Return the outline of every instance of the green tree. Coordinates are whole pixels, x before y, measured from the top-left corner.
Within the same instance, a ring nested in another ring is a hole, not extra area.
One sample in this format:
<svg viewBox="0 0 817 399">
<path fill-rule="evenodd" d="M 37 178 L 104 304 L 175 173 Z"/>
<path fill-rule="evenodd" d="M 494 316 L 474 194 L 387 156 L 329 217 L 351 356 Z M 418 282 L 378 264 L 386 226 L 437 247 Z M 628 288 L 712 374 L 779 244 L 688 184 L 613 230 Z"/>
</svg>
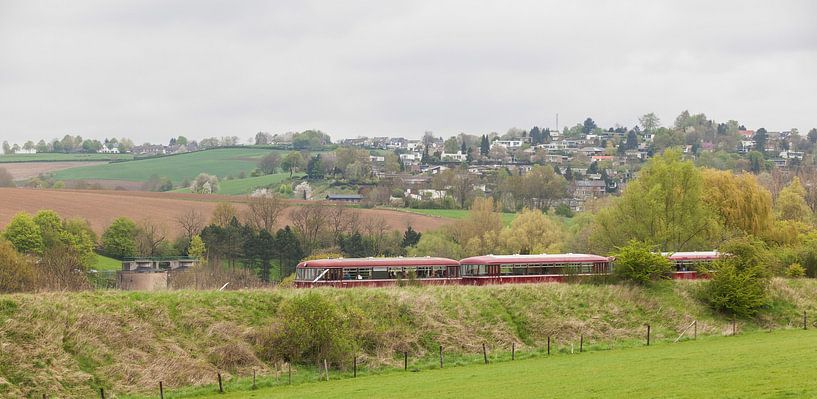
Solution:
<svg viewBox="0 0 817 399">
<path fill-rule="evenodd" d="M 104 231 L 101 238 L 102 250 L 108 256 L 119 259 L 127 257 L 132 257 L 136 255 L 136 238 L 138 230 L 136 224 L 131 220 L 125 217 L 119 217 L 113 221 L 109 227 Z"/>
<path fill-rule="evenodd" d="M 409 225 L 404 233 L 403 238 L 401 245 L 402 248 L 406 248 L 409 247 L 414 246 L 418 243 L 423 234 L 416 231 Z"/>
<path fill-rule="evenodd" d="M 320 154 L 318 154 L 311 158 L 310 158 L 307 164 L 306 172 L 309 179 L 320 179 L 324 177 Z"/>
<path fill-rule="evenodd" d="M 655 247 L 643 242 L 633 240 L 626 245 L 618 249 L 615 255 L 615 263 L 614 274 L 622 279 L 641 284 L 647 284 L 662 279 L 667 279 L 671 277 L 672 266 L 671 262 L 664 256 Z"/>
<path fill-rule="evenodd" d="M 721 223 L 729 229 L 736 229 L 748 234 L 765 237 L 772 225 L 772 201 L 770 192 L 759 183 L 755 175 L 744 173 L 736 175 L 730 172 L 711 169 L 704 169 L 702 173 L 704 184 L 704 201 L 716 212 L 720 215 Z"/>
<path fill-rule="evenodd" d="M 456 153 L 459 147 L 459 145 L 458 141 L 456 137 L 452 136 L 444 142 L 444 152 L 449 153 Z"/>
<path fill-rule="evenodd" d="M 7 226 L 2 236 L 11 243 L 18 252 L 28 254 L 42 254 L 44 247 L 42 235 L 39 227 L 35 222 L 33 217 L 29 214 L 24 212 L 20 212 L 14 216 Z"/>
<path fill-rule="evenodd" d="M 748 158 L 750 165 L 749 169 L 752 173 L 757 174 L 761 173 L 765 168 L 765 160 L 763 154 L 759 151 L 750 151 L 748 154 Z"/>
<path fill-rule="evenodd" d="M 813 145 L 813 144 L 817 143 L 817 128 L 812 128 L 807 134 L 807 138 L 809 142 Z"/>
<path fill-rule="evenodd" d="M 703 196 L 703 180 L 700 172 L 691 161 L 684 161 L 679 150 L 667 150 L 663 155 L 654 157 L 641 171 L 637 179 L 630 182 L 621 197 L 615 199 L 611 206 L 600 211 L 596 218 L 591 239 L 596 248 L 607 250 L 623 246 L 631 240 L 640 241 L 659 246 L 663 251 L 678 251 L 709 247 L 719 231 L 716 215 L 705 202 Z"/>
<path fill-rule="evenodd" d="M 480 146 L 480 153 L 482 156 L 486 156 L 489 154 L 490 150 L 490 143 L 488 138 L 487 135 L 483 135 L 481 139 Z"/>
<path fill-rule="evenodd" d="M 369 252 L 365 242 L 364 242 L 363 238 L 359 232 L 355 232 L 355 233 L 347 237 L 341 237 L 340 242 L 340 247 L 344 254 L 349 257 L 356 258 L 366 257 Z"/>
<path fill-rule="evenodd" d="M 206 248 L 204 243 L 200 235 L 196 234 L 191 239 L 188 249 L 188 255 L 201 261 L 206 258 Z"/>
<path fill-rule="evenodd" d="M 755 150 L 761 153 L 765 153 L 766 149 L 766 145 L 768 141 L 768 134 L 766 128 L 759 128 L 755 133 L 753 137 L 755 144 Z"/>
<path fill-rule="evenodd" d="M 275 236 L 275 245 L 278 256 L 281 269 L 281 276 L 284 277 L 294 273 L 295 267 L 299 261 L 303 258 L 304 254 L 297 237 L 288 224 L 283 229 L 279 229 Z"/>
<path fill-rule="evenodd" d="M 656 129 L 660 127 L 660 119 L 653 113 L 648 113 L 638 118 L 639 124 L 645 132 L 651 133 L 655 131 Z"/>
<path fill-rule="evenodd" d="M 409 249 L 409 255 L 414 256 L 436 256 L 454 259 L 461 259 L 464 254 L 461 246 L 452 239 L 450 235 L 444 232 L 432 231 L 422 235 L 416 246 Z"/>
<path fill-rule="evenodd" d="M 813 213 L 808 205 L 805 198 L 806 192 L 798 177 L 794 177 L 789 185 L 788 185 L 781 190 L 775 204 L 775 209 L 778 219 L 783 220 L 788 220 L 797 221 L 805 223 L 809 223 L 813 221 L 814 217 Z"/>
<path fill-rule="evenodd" d="M 704 286 L 703 297 L 713 309 L 742 317 L 751 317 L 769 302 L 768 289 L 770 281 L 770 275 L 767 266 L 771 261 L 768 251 L 763 242 L 750 238 L 733 239 L 721 246 L 722 253 L 728 254 L 712 264 L 713 271 L 711 280 Z"/>
<path fill-rule="evenodd" d="M 582 131 L 584 134 L 588 134 L 592 132 L 593 130 L 597 128 L 597 126 L 595 122 L 594 122 L 592 118 L 588 117 L 584 122 L 582 126 Z"/>
<path fill-rule="evenodd" d="M 292 151 L 285 156 L 281 163 L 281 169 L 290 171 L 290 179 L 295 171 L 302 167 L 303 159 L 300 152 Z"/>
</svg>

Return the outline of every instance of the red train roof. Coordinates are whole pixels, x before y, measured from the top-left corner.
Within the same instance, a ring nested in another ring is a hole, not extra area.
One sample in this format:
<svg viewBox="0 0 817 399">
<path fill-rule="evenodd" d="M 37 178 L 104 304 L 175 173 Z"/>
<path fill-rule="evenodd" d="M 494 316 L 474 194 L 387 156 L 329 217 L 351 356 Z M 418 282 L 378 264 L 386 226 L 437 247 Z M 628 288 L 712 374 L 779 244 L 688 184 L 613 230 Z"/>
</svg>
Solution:
<svg viewBox="0 0 817 399">
<path fill-rule="evenodd" d="M 668 259 L 676 261 L 695 260 L 711 260 L 720 258 L 720 253 L 717 251 L 697 251 L 695 252 L 686 252 L 664 253 L 662 254 L 668 257 Z"/>
<path fill-rule="evenodd" d="M 331 268 L 354 267 L 386 267 L 423 266 L 458 266 L 459 262 L 448 258 L 430 257 L 399 257 L 395 258 L 348 258 L 311 260 L 302 262 L 297 265 L 298 268 Z"/>
<path fill-rule="evenodd" d="M 597 255 L 583 254 L 570 254 L 550 254 L 528 255 L 489 255 L 472 257 L 460 260 L 460 264 L 479 265 L 512 264 L 533 264 L 556 263 L 563 263 L 608 262 L 609 258 Z"/>
</svg>

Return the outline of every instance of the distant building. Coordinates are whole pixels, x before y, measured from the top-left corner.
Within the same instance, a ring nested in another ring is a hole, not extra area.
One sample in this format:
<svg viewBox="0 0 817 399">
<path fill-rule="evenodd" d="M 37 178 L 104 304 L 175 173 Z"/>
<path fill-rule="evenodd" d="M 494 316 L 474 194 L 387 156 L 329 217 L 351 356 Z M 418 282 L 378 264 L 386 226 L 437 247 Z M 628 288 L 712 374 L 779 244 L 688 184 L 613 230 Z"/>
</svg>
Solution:
<svg viewBox="0 0 817 399">
<path fill-rule="evenodd" d="M 326 196 L 326 200 L 330 201 L 341 202 L 357 203 L 362 202 L 363 196 L 358 194 L 330 194 Z"/>
</svg>

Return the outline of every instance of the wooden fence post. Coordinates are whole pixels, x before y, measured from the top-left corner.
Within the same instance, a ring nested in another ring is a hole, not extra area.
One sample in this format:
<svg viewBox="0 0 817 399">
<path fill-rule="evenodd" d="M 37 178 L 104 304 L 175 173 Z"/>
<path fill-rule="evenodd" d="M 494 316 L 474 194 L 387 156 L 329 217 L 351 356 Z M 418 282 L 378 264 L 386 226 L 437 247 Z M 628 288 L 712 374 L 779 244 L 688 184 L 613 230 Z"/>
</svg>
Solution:
<svg viewBox="0 0 817 399">
<path fill-rule="evenodd" d="M 583 351 L 583 335 L 580 335 L 580 353 L 584 352 Z"/>
<path fill-rule="evenodd" d="M 219 387 L 219 393 L 224 393 L 223 388 L 222 379 L 222 377 L 219 371 L 217 374 L 218 383 Z"/>
<path fill-rule="evenodd" d="M 329 381 L 329 373 L 328 364 L 326 359 L 324 359 L 324 365 L 326 376 L 326 381 Z"/>
<path fill-rule="evenodd" d="M 515 360 L 515 342 L 512 342 L 512 360 Z"/>
<path fill-rule="evenodd" d="M 646 341 L 648 347 L 650 344 L 651 327 L 650 324 L 648 324 L 646 325 L 647 329 L 647 339 Z"/>
<path fill-rule="evenodd" d="M 160 397 L 160 399 L 164 399 L 163 390 L 163 382 L 161 381 L 159 381 Z"/>
<path fill-rule="evenodd" d="M 253 390 L 257 389 L 256 382 L 256 370 L 257 369 L 253 368 L 253 381 L 252 388 Z"/>
<path fill-rule="evenodd" d="M 404 371 L 408 370 L 407 369 L 407 362 L 408 358 L 407 351 L 404 351 Z"/>
<path fill-rule="evenodd" d="M 803 329 L 806 330 L 807 330 L 807 314 L 805 310 L 803 313 Z"/>
<path fill-rule="evenodd" d="M 441 368 L 443 368 L 443 347 L 441 344 L 439 347 L 440 369 Z"/>
<path fill-rule="evenodd" d="M 105 395 L 104 388 L 101 387 L 100 390 L 100 395 L 101 399 L 105 399 Z"/>
<path fill-rule="evenodd" d="M 694 339 L 697 339 L 697 320 L 695 320 L 694 323 Z"/>
<path fill-rule="evenodd" d="M 734 337 L 736 334 L 736 316 L 733 316 L 733 321 L 732 325 L 733 335 Z"/>
<path fill-rule="evenodd" d="M 547 340 L 547 355 L 550 355 L 551 353 L 551 339 L 550 335 L 548 335 Z"/>
<path fill-rule="evenodd" d="M 290 386 L 292 382 L 291 379 L 292 375 L 291 362 L 288 361 L 287 363 L 288 365 L 288 383 Z"/>
<path fill-rule="evenodd" d="M 353 378 L 356 378 L 357 370 L 357 368 L 356 353 L 353 359 Z"/>
<path fill-rule="evenodd" d="M 485 343 L 482 344 L 482 345 L 484 361 L 485 364 L 488 364 L 488 361 L 486 347 Z"/>
</svg>

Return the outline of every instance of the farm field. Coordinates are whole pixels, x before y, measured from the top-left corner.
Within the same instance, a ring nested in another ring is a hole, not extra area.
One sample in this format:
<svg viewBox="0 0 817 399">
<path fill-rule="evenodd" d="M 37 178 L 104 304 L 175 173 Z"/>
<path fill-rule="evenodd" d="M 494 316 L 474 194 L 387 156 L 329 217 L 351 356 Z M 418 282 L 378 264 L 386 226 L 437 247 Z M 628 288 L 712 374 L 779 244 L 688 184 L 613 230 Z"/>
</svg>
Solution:
<svg viewBox="0 0 817 399">
<path fill-rule="evenodd" d="M 569 397 L 574 398 L 645 398 L 668 397 L 679 398 L 814 397 L 817 393 L 817 370 L 812 366 L 817 360 L 817 331 L 786 330 L 771 333 L 757 332 L 734 337 L 713 337 L 674 344 L 668 343 L 645 347 L 536 358 L 485 365 L 473 365 L 410 373 L 393 372 L 388 374 L 240 392 L 205 395 L 210 398 L 368 398 L 377 397 L 400 398 L 509 398 Z"/>
<path fill-rule="evenodd" d="M 6 155 L 0 154 L 0 163 L 29 162 L 46 162 L 65 161 L 69 162 L 92 161 L 128 160 L 135 157 L 131 154 L 115 154 L 93 153 L 38 153 L 36 154 L 10 154 Z"/>
<path fill-rule="evenodd" d="M 0 228 L 4 227 L 15 214 L 22 211 L 34 213 L 42 209 L 54 210 L 64 217 L 80 217 L 89 220 L 93 229 L 99 234 L 116 218 L 122 216 L 128 217 L 137 222 L 147 219 L 166 229 L 171 237 L 179 233 L 179 228 L 175 222 L 176 218 L 191 209 L 197 209 L 207 221 L 219 201 L 233 202 L 240 212 L 245 209 L 245 198 L 222 195 L 208 195 L 177 193 L 164 193 L 88 190 L 42 190 L 15 188 L 0 188 Z M 403 231 L 409 224 L 419 231 L 433 230 L 449 221 L 429 216 L 382 209 L 358 209 L 364 219 L 383 218 L 390 228 Z M 291 223 L 288 216 L 289 211 L 285 210 L 278 223 L 282 226 Z M 293 207 L 300 202 L 292 201 Z"/>
<path fill-rule="evenodd" d="M 289 172 L 283 172 L 267 175 L 238 179 L 224 180 L 219 182 L 219 187 L 218 194 L 223 195 L 240 195 L 252 193 L 255 189 L 270 186 L 274 186 L 279 184 L 290 177 Z M 190 193 L 190 188 L 182 188 L 173 191 L 183 193 Z M 304 174 L 293 174 L 293 178 L 302 176 Z"/>
<path fill-rule="evenodd" d="M 57 172 L 54 177 L 59 180 L 108 180 L 145 181 L 153 175 L 170 178 L 174 184 L 179 184 L 185 179 L 193 180 L 200 172 L 218 176 L 220 180 L 231 175 L 236 177 L 242 172 L 249 174 L 257 165 L 258 160 L 268 153 L 281 150 L 273 150 L 257 148 L 226 148 L 201 151 L 161 157 L 77 168 Z"/>
<path fill-rule="evenodd" d="M 420 214 L 452 219 L 465 219 L 468 215 L 469 211 L 465 209 L 425 209 L 403 208 L 392 208 L 405 212 L 416 213 Z M 517 215 L 516 213 L 501 213 L 502 224 L 509 225 Z"/>
<path fill-rule="evenodd" d="M 46 173 L 50 173 L 66 169 L 103 164 L 105 161 L 55 161 L 53 162 L 18 162 L 0 163 L 0 168 L 6 169 L 12 176 L 16 180 L 25 180 Z"/>
</svg>

